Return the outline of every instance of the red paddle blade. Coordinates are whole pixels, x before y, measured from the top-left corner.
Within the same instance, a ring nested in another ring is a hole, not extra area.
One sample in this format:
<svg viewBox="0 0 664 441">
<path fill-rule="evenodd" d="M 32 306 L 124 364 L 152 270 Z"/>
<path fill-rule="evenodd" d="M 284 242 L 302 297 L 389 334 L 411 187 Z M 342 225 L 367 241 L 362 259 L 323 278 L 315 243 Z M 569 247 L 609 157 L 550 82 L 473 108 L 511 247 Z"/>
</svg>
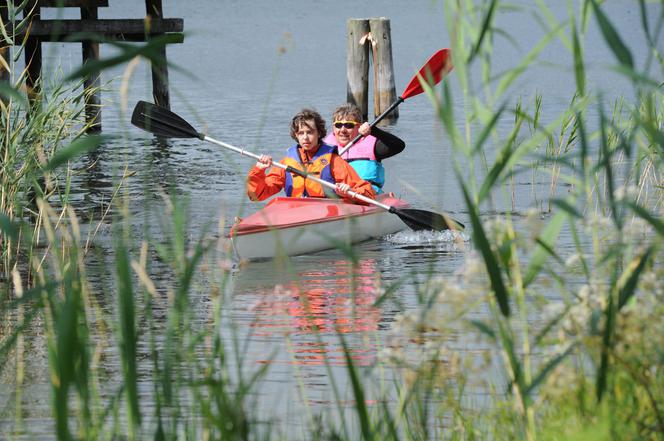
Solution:
<svg viewBox="0 0 664 441">
<path fill-rule="evenodd" d="M 444 75 L 451 71 L 453 67 L 450 56 L 450 51 L 448 48 L 444 48 L 437 51 L 422 67 L 417 74 L 413 77 L 401 96 L 401 98 L 406 99 L 419 94 L 423 92 L 422 84 L 420 82 L 420 76 L 432 86 L 439 83 L 442 79 Z"/>
</svg>

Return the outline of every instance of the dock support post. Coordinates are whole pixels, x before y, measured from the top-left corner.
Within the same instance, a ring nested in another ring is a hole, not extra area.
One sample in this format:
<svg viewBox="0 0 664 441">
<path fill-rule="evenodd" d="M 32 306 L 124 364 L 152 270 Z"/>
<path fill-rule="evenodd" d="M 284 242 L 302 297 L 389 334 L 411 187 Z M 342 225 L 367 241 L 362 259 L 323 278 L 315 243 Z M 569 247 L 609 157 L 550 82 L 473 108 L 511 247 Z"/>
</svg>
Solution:
<svg viewBox="0 0 664 441">
<path fill-rule="evenodd" d="M 161 63 L 152 63 L 152 72 L 153 96 L 155 104 L 165 108 L 170 109 L 170 101 L 168 85 L 168 72 L 167 67 L 166 46 L 157 49 L 159 55 L 162 61 Z M 159 19 L 163 18 L 163 13 L 162 0 L 145 0 L 146 8 L 148 19 Z"/>
<path fill-rule="evenodd" d="M 5 65 L 9 66 L 9 59 L 10 53 L 9 44 L 3 41 L 0 45 L 0 58 L 3 58 L 0 61 L 0 82 L 9 81 L 10 76 L 10 72 L 5 66 Z M 8 19 L 8 12 L 7 8 L 8 6 L 6 1 L 0 1 L 0 19 L 2 22 L 3 26 L 7 27 Z"/>
<path fill-rule="evenodd" d="M 348 19 L 347 24 L 347 102 L 354 104 L 361 110 L 363 116 L 366 120 L 368 113 L 368 80 L 370 60 L 369 57 L 369 50 L 370 43 L 366 40 L 369 33 L 369 21 L 366 19 Z"/>
<path fill-rule="evenodd" d="M 42 64 L 42 51 L 41 42 L 38 37 L 27 37 L 24 48 L 24 56 L 26 68 L 26 80 L 27 96 L 31 107 L 37 103 L 39 94 L 40 84 L 40 79 Z"/>
<path fill-rule="evenodd" d="M 390 22 L 389 18 L 381 17 L 379 18 L 371 18 L 369 21 L 370 30 L 373 38 L 372 45 L 374 65 L 374 116 L 380 115 L 385 110 L 396 101 L 397 97 L 396 93 L 394 77 L 391 39 Z M 382 120 L 386 123 L 393 122 L 398 118 L 398 109 L 395 109 Z"/>
<path fill-rule="evenodd" d="M 89 126 L 87 131 L 91 133 L 96 133 L 101 131 L 101 87 L 100 72 L 96 71 L 91 73 L 88 77 L 84 79 L 85 109 L 86 122 Z M 82 60 L 84 64 L 90 60 L 94 61 L 99 60 L 100 55 L 99 50 L 99 42 L 88 41 L 82 41 Z M 86 7 L 81 7 L 81 19 L 98 19 L 98 11 L 96 7 Z"/>
</svg>

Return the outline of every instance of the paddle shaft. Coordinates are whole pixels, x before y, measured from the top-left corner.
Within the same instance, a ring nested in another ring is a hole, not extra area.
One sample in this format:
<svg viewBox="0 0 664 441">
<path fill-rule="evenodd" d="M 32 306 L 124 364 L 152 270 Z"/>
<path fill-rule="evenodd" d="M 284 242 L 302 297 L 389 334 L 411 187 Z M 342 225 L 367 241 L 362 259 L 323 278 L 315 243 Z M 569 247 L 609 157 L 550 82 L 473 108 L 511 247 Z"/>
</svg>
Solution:
<svg viewBox="0 0 664 441">
<path fill-rule="evenodd" d="M 288 166 L 274 160 L 271 165 L 292 173 L 296 174 L 320 184 L 331 189 L 336 189 L 336 185 L 316 177 L 301 170 Z M 205 135 L 201 139 L 236 152 L 244 156 L 248 156 L 257 160 L 260 160 L 260 156 L 256 154 L 243 149 L 215 139 Z M 394 212 L 394 208 L 388 205 L 384 204 L 353 191 L 350 190 L 346 193 L 353 198 L 378 207 L 393 213 Z"/>
<path fill-rule="evenodd" d="M 370 127 L 373 127 L 383 119 L 403 102 L 406 100 L 402 97 L 400 97 L 393 103 L 370 124 Z M 339 151 L 339 155 L 341 155 L 351 148 L 355 143 L 361 139 L 363 135 L 358 134 L 355 138 L 348 143 L 344 148 Z"/>
</svg>

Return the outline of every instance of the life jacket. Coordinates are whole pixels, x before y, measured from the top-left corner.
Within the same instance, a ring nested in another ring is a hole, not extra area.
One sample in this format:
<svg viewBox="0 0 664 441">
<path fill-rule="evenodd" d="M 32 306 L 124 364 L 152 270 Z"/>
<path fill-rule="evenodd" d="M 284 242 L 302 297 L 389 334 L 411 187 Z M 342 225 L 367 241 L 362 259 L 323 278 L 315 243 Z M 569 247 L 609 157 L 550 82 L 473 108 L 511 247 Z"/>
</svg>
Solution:
<svg viewBox="0 0 664 441">
<path fill-rule="evenodd" d="M 382 163 L 377 160 L 375 154 L 375 146 L 378 139 L 371 135 L 363 137 L 341 156 L 344 159 L 349 162 L 361 178 L 371 183 L 377 195 L 383 193 L 382 188 L 385 182 L 385 171 Z M 324 143 L 333 146 L 339 146 L 334 133 L 329 133 L 323 140 Z"/>
<path fill-rule="evenodd" d="M 283 164 L 305 172 L 328 182 L 335 184 L 330 165 L 332 161 L 332 156 L 336 151 L 335 147 L 322 143 L 309 163 L 303 164 L 298 149 L 298 145 L 294 145 L 287 150 L 286 157 L 282 160 Z M 307 179 L 297 174 L 287 172 L 284 190 L 288 197 L 338 197 L 334 191 L 325 187 L 318 183 Z"/>
</svg>

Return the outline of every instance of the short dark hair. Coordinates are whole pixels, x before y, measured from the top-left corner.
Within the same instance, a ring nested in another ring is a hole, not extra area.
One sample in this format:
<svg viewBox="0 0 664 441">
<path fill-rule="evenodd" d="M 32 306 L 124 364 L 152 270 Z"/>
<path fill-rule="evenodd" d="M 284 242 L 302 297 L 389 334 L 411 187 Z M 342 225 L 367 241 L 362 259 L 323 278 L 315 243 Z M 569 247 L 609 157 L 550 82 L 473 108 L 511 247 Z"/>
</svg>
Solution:
<svg viewBox="0 0 664 441">
<path fill-rule="evenodd" d="M 325 125 L 326 125 L 325 121 L 318 112 L 312 109 L 305 108 L 294 116 L 291 123 L 290 134 L 293 139 L 298 140 L 296 135 L 299 129 L 302 124 L 314 128 L 310 126 L 309 121 L 313 120 L 319 135 L 319 140 L 325 137 L 327 133 Z"/>
</svg>

